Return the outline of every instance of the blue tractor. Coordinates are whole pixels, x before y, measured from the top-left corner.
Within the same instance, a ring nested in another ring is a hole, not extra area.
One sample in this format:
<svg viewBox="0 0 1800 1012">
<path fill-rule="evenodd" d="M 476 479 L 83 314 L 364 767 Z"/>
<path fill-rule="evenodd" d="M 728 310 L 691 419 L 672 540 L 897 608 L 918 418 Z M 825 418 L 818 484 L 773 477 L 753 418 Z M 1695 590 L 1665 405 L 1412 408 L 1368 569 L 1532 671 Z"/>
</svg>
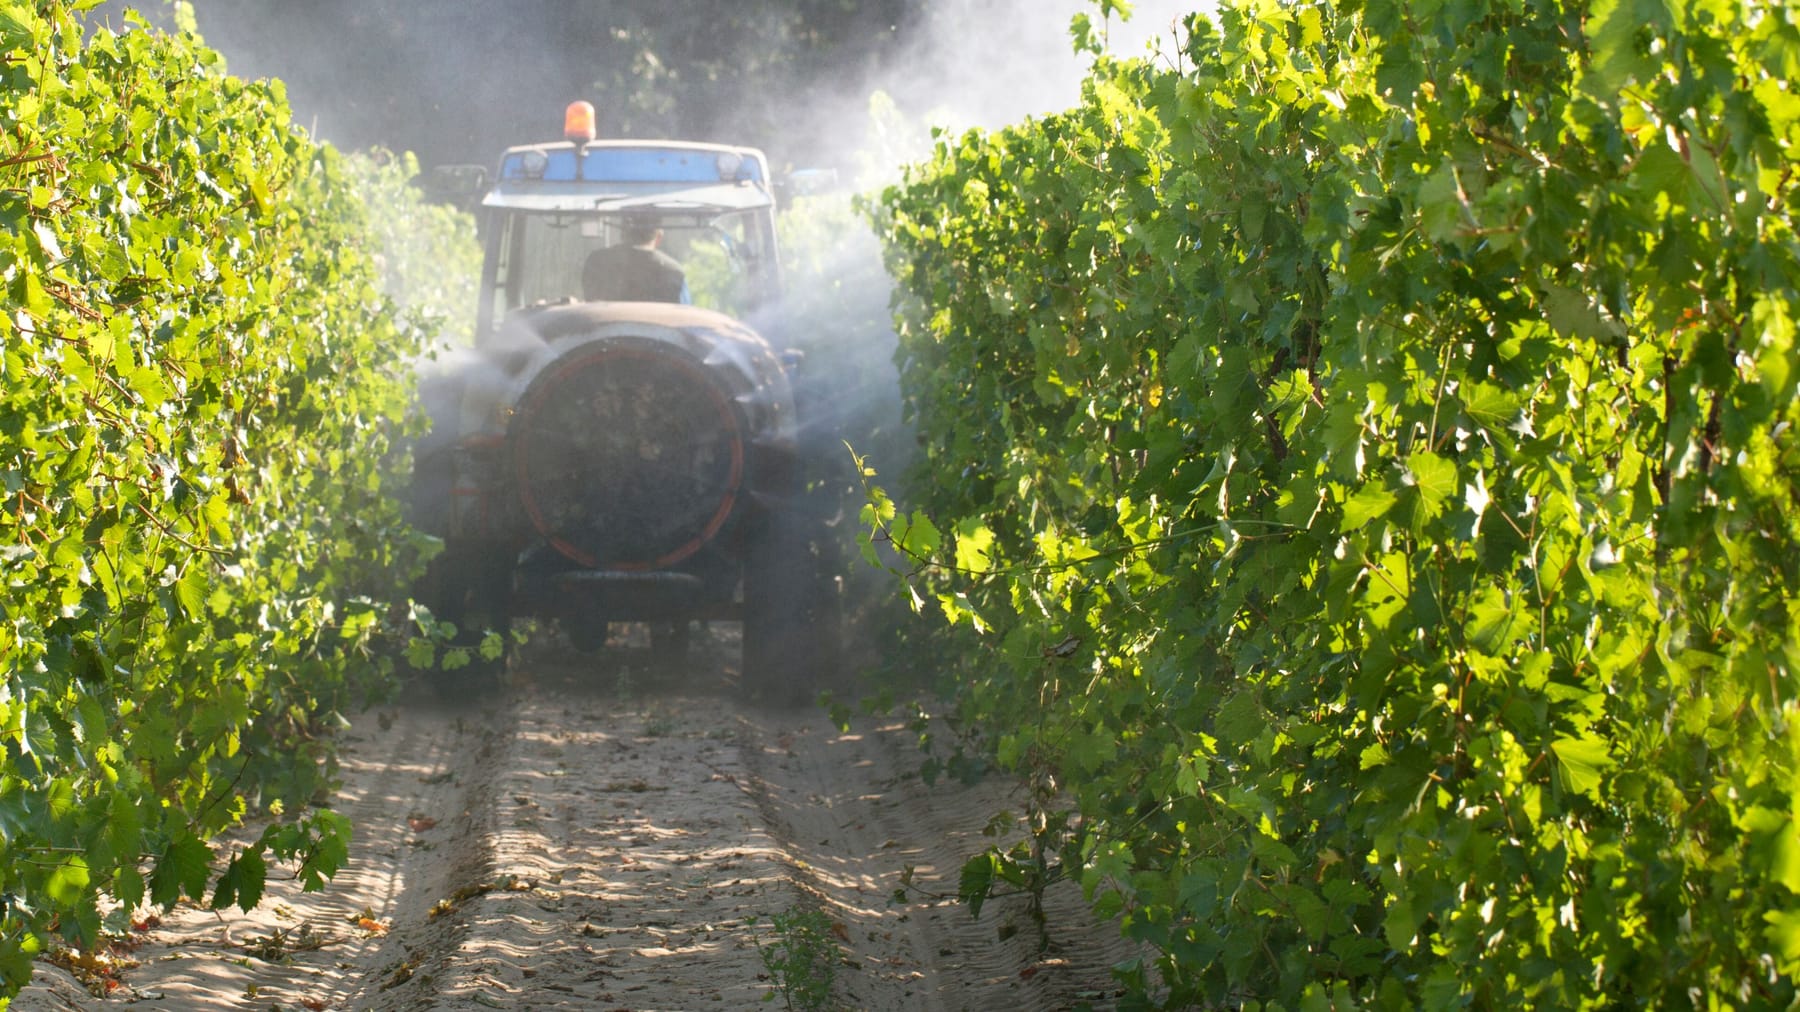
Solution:
<svg viewBox="0 0 1800 1012">
<path fill-rule="evenodd" d="M 811 499 L 794 392 L 798 355 L 780 353 L 744 321 L 774 318 L 782 292 L 775 233 L 775 197 L 766 158 L 755 149 L 697 143 L 594 139 L 591 107 L 571 105 L 564 141 L 508 148 L 478 207 L 485 248 L 475 345 L 441 357 L 420 385 L 433 427 L 416 452 L 415 522 L 445 542 L 418 595 L 470 645 L 526 616 L 555 622 L 580 649 L 603 646 L 611 623 L 645 623 L 660 661 L 683 656 L 695 622 L 742 623 L 742 685 L 756 697 L 800 699 L 837 662 L 837 566 L 825 514 Z M 505 664 L 488 657 L 472 669 L 481 678 Z"/>
</svg>

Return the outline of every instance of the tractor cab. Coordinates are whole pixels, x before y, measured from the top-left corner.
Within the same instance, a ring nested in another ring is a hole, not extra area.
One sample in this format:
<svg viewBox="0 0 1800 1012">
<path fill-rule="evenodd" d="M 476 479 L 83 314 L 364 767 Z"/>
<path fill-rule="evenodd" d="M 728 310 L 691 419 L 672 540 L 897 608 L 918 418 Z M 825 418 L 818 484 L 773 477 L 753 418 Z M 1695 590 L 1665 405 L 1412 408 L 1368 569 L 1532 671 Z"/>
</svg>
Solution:
<svg viewBox="0 0 1800 1012">
<path fill-rule="evenodd" d="M 497 179 L 481 201 L 485 241 L 477 336 L 478 344 L 494 334 L 508 314 L 529 307 L 609 297 L 626 301 L 682 301 L 741 319 L 778 298 L 780 286 L 774 222 L 775 205 L 765 155 L 751 148 L 689 142 L 592 139 L 591 112 L 583 120 L 578 103 L 570 109 L 565 141 L 512 147 L 501 158 Z M 633 294 L 628 286 L 596 285 L 596 273 L 604 283 L 609 263 L 623 262 L 652 245 L 657 262 L 682 274 L 679 298 L 658 291 Z"/>
</svg>

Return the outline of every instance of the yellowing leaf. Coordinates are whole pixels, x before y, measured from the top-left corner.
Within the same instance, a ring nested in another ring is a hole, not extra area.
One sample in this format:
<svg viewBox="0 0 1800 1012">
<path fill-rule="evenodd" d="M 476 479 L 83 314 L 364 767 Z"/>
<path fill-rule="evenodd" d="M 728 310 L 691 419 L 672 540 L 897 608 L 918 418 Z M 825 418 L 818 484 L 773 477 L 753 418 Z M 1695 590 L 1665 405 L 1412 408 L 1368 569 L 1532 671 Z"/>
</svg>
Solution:
<svg viewBox="0 0 1800 1012">
<path fill-rule="evenodd" d="M 994 541 L 994 534 L 980 518 L 966 518 L 958 523 L 955 545 L 955 564 L 958 569 L 971 573 L 985 572 L 991 565 L 989 553 Z"/>
</svg>

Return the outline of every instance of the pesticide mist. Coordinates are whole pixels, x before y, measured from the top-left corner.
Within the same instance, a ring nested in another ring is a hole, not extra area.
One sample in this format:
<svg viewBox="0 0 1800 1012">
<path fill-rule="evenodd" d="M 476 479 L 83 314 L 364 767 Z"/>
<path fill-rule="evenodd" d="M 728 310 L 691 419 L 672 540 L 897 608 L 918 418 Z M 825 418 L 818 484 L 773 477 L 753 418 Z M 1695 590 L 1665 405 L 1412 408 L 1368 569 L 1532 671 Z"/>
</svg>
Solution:
<svg viewBox="0 0 1800 1012">
<path fill-rule="evenodd" d="M 835 525 L 850 558 L 861 491 L 852 450 L 901 492 L 914 443 L 904 426 L 885 266 L 857 199 L 899 179 L 902 168 L 970 129 L 993 129 L 1074 105 L 1091 56 L 1074 41 L 1125 57 L 1170 49 L 1188 2 L 1140 1 L 1130 21 L 1106 16 L 1089 0 L 875 0 L 825 12 L 794 2 L 573 5 L 526 0 L 498 7 L 462 0 L 425 4 L 400 0 L 322 0 L 304 5 L 265 0 L 195 0 L 197 27 L 241 75 L 281 77 L 300 123 L 343 148 L 415 152 L 423 168 L 456 162 L 492 166 L 504 146 L 557 139 L 563 105 L 578 98 L 594 104 L 602 137 L 653 137 L 751 146 L 766 150 L 777 179 L 794 169 L 826 169 L 837 185 L 784 203 L 778 225 L 785 298 L 752 312 L 745 320 L 783 351 L 797 354 L 796 395 L 805 405 L 801 444 L 820 481 L 835 486 L 842 508 Z M 399 301 L 441 317 L 450 346 L 465 345 L 474 315 L 475 243 L 449 236 L 442 265 L 409 265 L 407 289 L 430 282 L 430 299 L 399 291 Z M 892 592 L 885 575 L 857 566 L 847 573 L 851 619 Z M 467 351 L 453 350 L 424 365 L 428 398 L 446 372 L 483 378 Z"/>
</svg>

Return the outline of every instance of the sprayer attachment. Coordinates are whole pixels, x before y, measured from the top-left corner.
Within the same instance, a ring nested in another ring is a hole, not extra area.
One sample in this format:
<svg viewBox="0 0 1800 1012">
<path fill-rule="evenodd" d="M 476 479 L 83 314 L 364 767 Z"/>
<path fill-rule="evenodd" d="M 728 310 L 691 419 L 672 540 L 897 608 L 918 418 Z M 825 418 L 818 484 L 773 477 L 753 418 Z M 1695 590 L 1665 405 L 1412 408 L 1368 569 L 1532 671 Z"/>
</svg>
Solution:
<svg viewBox="0 0 1800 1012">
<path fill-rule="evenodd" d="M 598 344 L 564 358 L 533 383 L 514 418 L 512 451 L 521 503 L 535 528 L 560 553 L 588 569 L 637 570 L 671 566 L 696 553 L 725 526 L 742 489 L 745 456 L 743 432 L 733 404 L 697 361 L 668 347 L 618 342 Z"/>
</svg>

